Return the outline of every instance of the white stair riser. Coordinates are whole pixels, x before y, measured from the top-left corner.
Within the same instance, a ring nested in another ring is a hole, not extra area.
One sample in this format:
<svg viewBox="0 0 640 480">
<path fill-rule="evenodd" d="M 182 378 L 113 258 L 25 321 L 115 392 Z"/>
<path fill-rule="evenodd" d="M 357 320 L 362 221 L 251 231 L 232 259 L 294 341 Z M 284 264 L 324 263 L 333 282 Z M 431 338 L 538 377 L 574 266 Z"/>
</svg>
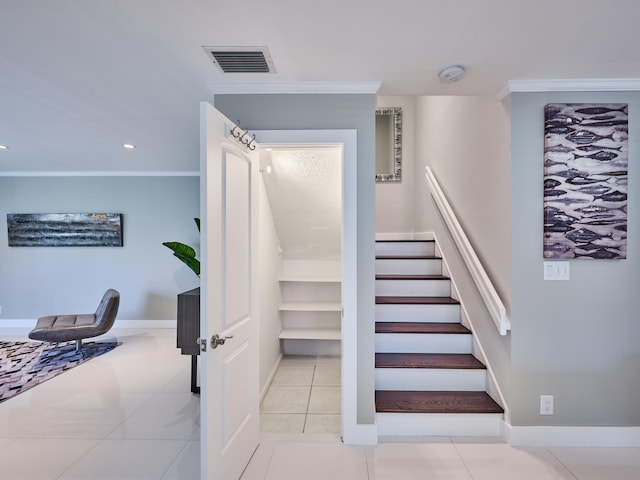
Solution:
<svg viewBox="0 0 640 480">
<path fill-rule="evenodd" d="M 410 334 L 388 333 L 375 333 L 375 348 L 377 353 L 445 353 L 468 354 L 472 353 L 472 334 Z"/>
<path fill-rule="evenodd" d="M 435 414 L 413 413 L 376 413 L 376 422 L 379 436 L 462 436 L 497 437 L 501 436 L 501 427 L 503 420 L 503 414 Z"/>
<path fill-rule="evenodd" d="M 375 259 L 375 272 L 378 274 L 404 274 L 408 275 L 415 274 L 442 274 L 442 263 L 440 259 Z"/>
<path fill-rule="evenodd" d="M 431 241 L 425 241 L 423 242 L 376 242 L 375 251 L 377 256 L 390 256 L 394 255 L 413 256 L 433 256 L 435 253 L 435 242 Z"/>
<path fill-rule="evenodd" d="M 379 322 L 430 322 L 459 323 L 461 319 L 460 316 L 460 305 L 456 304 L 431 304 L 427 305 L 393 304 L 379 304 L 375 306 L 375 320 Z"/>
<path fill-rule="evenodd" d="M 426 280 L 392 280 L 378 279 L 375 283 L 375 292 L 376 296 L 426 296 L 449 297 L 451 293 L 450 281 L 448 279 Z"/>
<path fill-rule="evenodd" d="M 375 390 L 397 390 L 420 391 L 484 391 L 486 387 L 486 369 L 442 369 L 408 368 L 375 368 Z"/>
</svg>

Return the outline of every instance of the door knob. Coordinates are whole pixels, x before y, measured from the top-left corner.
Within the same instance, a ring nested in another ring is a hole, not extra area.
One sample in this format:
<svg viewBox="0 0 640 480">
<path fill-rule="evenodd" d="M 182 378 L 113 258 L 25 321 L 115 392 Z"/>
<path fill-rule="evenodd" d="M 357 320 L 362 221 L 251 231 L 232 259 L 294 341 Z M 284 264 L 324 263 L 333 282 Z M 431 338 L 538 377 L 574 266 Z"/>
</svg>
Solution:
<svg viewBox="0 0 640 480">
<path fill-rule="evenodd" d="M 226 340 L 232 338 L 233 338 L 233 335 L 229 336 L 221 337 L 217 334 L 214 334 L 211 338 L 211 348 L 214 349 L 221 345 L 224 345 Z"/>
</svg>

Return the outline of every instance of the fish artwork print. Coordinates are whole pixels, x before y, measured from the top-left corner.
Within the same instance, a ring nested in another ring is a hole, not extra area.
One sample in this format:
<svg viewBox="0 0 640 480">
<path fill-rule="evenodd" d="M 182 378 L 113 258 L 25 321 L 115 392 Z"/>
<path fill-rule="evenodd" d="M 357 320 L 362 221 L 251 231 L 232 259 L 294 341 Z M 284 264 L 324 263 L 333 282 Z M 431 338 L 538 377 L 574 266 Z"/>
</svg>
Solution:
<svg viewBox="0 0 640 480">
<path fill-rule="evenodd" d="M 573 259 L 596 260 L 626 259 L 627 254 L 627 188 L 628 166 L 628 104 L 614 103 L 598 104 L 552 103 L 544 107 L 544 155 L 543 204 L 544 216 L 543 258 L 548 259 Z"/>
</svg>

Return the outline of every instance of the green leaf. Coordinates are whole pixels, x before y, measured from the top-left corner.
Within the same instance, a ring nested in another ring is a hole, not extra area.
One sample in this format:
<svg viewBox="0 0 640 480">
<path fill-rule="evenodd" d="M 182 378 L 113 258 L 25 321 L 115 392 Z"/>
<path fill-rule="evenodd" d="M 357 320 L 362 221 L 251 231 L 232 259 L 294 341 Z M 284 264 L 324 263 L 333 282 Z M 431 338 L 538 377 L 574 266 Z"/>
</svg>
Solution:
<svg viewBox="0 0 640 480">
<path fill-rule="evenodd" d="M 194 218 L 194 220 L 197 226 L 197 228 L 199 232 L 201 231 L 200 228 L 200 218 Z"/>
<path fill-rule="evenodd" d="M 163 245 L 172 250 L 174 255 L 183 262 L 190 268 L 199 276 L 200 274 L 200 261 L 195 258 L 196 253 L 193 248 L 187 245 L 180 242 L 163 242 Z"/>
</svg>

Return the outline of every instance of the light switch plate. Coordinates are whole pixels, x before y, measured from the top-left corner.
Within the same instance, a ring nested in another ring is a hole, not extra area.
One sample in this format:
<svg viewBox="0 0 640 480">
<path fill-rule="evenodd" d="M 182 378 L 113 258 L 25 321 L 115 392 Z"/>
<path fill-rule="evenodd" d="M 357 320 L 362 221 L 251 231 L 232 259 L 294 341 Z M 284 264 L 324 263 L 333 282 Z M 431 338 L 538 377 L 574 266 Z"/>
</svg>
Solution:
<svg viewBox="0 0 640 480">
<path fill-rule="evenodd" d="M 570 280 L 570 262 L 566 261 L 544 261 L 544 280 Z"/>
</svg>

